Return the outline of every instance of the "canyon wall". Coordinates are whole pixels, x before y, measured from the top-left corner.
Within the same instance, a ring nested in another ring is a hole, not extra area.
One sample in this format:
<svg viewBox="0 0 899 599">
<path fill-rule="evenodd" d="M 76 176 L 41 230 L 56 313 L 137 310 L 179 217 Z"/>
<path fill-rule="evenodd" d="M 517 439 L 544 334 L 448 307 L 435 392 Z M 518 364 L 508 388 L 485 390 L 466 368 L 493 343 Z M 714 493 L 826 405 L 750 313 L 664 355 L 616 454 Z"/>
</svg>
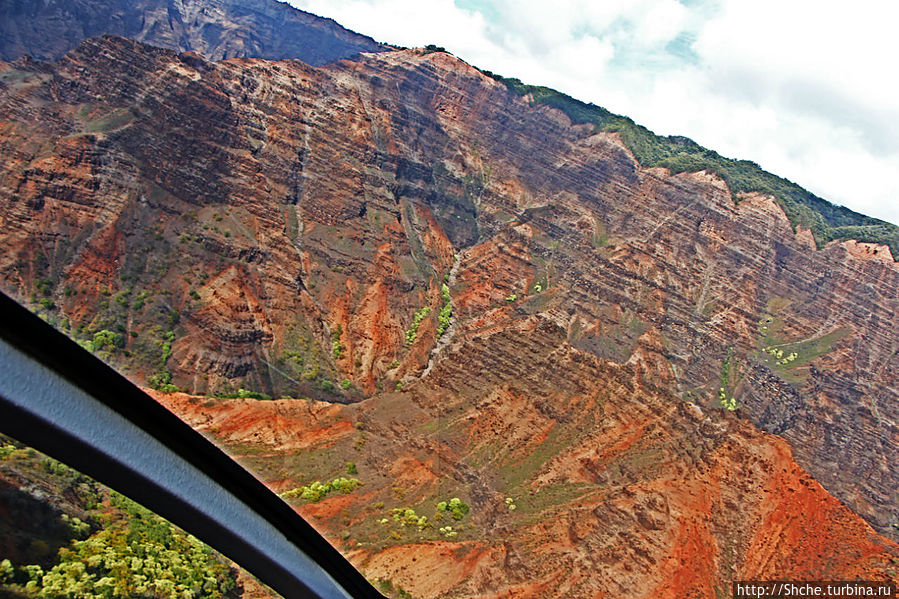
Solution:
<svg viewBox="0 0 899 599">
<path fill-rule="evenodd" d="M 389 458 L 371 458 L 385 476 L 413 450 L 445 461 L 405 473 L 419 488 L 417 501 L 438 497 L 445 478 L 487 514 L 503 493 L 540 494 L 561 484 L 568 517 L 529 521 L 523 512 L 548 515 L 549 504 L 524 509 L 512 528 L 542 535 L 541 579 L 553 589 L 575 561 L 589 586 L 587 556 L 606 565 L 604 584 L 629 585 L 627 563 L 660 585 L 674 575 L 704 597 L 736 567 L 744 575 L 816 575 L 824 549 L 812 536 L 832 517 L 829 535 L 862 538 L 860 553 L 832 557 L 851 574 L 867 572 L 866 557 L 895 551 L 823 490 L 829 491 L 883 534 L 897 538 L 899 406 L 897 402 L 899 269 L 886 247 L 848 241 L 817 248 L 808 231 L 794 230 L 770 196 L 732 196 L 723 182 L 707 174 L 641 168 L 615 135 L 572 124 L 564 114 L 513 95 L 503 85 L 445 53 L 408 50 L 374 54 L 324 67 L 240 58 L 216 62 L 111 37 L 87 41 L 55 64 L 26 61 L 4 64 L 0 75 L 0 244 L 3 287 L 139 380 L 200 394 L 298 396 L 354 405 L 339 408 L 393 441 L 381 447 Z M 476 556 L 524 573 L 531 563 L 505 546 L 476 544 L 438 549 L 469 555 L 466 577 Z M 650 532 L 617 546 L 643 554 L 618 556 L 608 535 L 627 535 L 642 509 Z M 685 553 L 709 550 L 709 572 L 670 561 L 674 545 Z M 398 544 L 357 558 L 374 570 L 393 570 L 391 554 Z M 485 517 L 477 524 L 490 535 L 505 520 Z M 448 331 L 440 322 L 448 303 L 453 317 Z M 725 550 L 742 557 L 725 566 Z"/>
</svg>

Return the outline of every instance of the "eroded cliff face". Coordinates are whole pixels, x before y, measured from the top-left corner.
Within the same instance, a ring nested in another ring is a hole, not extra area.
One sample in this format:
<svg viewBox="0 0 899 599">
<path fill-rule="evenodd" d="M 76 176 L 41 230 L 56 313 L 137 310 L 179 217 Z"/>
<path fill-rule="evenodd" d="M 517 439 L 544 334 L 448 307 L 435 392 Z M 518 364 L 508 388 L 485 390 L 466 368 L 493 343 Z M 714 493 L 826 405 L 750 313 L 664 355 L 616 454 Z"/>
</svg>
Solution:
<svg viewBox="0 0 899 599">
<path fill-rule="evenodd" d="M 579 567 L 587 590 L 590 567 L 609 573 L 598 584 L 627 586 L 633 568 L 648 583 L 683 579 L 683 588 L 707 597 L 736 567 L 747 573 L 814 574 L 828 551 L 813 535 L 825 528 L 854 552 L 831 555 L 848 574 L 866 572 L 895 547 L 877 538 L 792 462 L 786 445 L 755 430 L 751 424 L 786 438 L 799 465 L 883 534 L 895 535 L 899 488 L 897 407 L 899 270 L 886 248 L 846 242 L 816 250 L 808 232 L 795 232 L 771 198 L 748 195 L 735 204 L 724 183 L 704 173 L 676 175 L 640 167 L 613 134 L 597 134 L 549 108 L 534 106 L 450 55 L 412 50 L 379 54 L 318 69 L 299 62 L 234 59 L 218 63 L 111 38 L 88 41 L 56 64 L 14 63 L 0 70 L 0 242 L 3 285 L 135 377 L 200 393 L 230 393 L 242 389 L 343 402 L 371 398 L 345 409 L 385 438 L 381 456 L 366 455 L 381 476 L 409 480 L 408 503 L 435 501 L 442 481 L 494 517 L 476 520 L 479 532 L 505 530 L 496 498 L 511 491 L 523 499 L 560 486 L 557 507 L 523 507 L 509 525 L 543 540 L 507 546 L 479 536 L 448 544 L 429 541 L 429 551 L 467 557 L 457 569 L 468 588 L 503 588 L 498 572 L 543 572 L 519 584 L 537 595 L 569 583 L 559 574 Z M 395 543 L 368 550 L 364 534 L 357 561 L 396 576 L 418 554 Z M 637 503 L 646 500 L 650 524 L 661 509 L 662 528 L 635 528 Z M 710 562 L 671 561 L 673 548 L 710 552 Z M 454 322 L 438 341 L 446 284 Z M 359 434 L 341 424 L 330 444 Z M 284 479 L 309 482 L 285 466 Z M 744 556 L 726 566 L 726 551 Z"/>
</svg>

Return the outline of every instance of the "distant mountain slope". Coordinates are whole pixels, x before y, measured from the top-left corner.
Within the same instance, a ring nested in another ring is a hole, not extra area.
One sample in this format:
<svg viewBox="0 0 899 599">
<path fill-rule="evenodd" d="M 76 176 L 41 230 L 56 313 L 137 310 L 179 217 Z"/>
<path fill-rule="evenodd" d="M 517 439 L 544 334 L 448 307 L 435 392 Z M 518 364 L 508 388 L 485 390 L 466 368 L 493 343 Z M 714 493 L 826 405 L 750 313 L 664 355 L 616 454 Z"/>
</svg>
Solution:
<svg viewBox="0 0 899 599">
<path fill-rule="evenodd" d="M 601 131 L 617 132 L 642 166 L 650 167 L 664 167 L 675 173 L 708 171 L 726 181 L 735 199 L 739 200 L 739 194 L 758 192 L 772 195 L 787 215 L 794 228 L 798 225 L 810 229 L 819 247 L 830 241 L 854 239 L 860 241 L 889 245 L 894 256 L 899 256 L 899 227 L 891 223 L 867 216 L 834 204 L 817 196 L 793 182 L 763 170 L 758 164 L 750 161 L 727 158 L 683 136 L 659 136 L 625 116 L 615 114 L 597 105 L 583 102 L 550 88 L 525 84 L 516 78 L 506 78 L 487 71 L 483 72 L 506 85 L 512 92 L 529 99 L 532 103 L 546 105 L 563 111 L 576 124 L 591 124 Z"/>
<path fill-rule="evenodd" d="M 274 0 L 40 0 L 0 0 L 0 59 L 10 61 L 26 55 L 43 60 L 55 60 L 78 45 L 83 39 L 108 34 L 126 36 L 148 44 L 180 51 L 194 51 L 214 60 L 236 57 L 256 57 L 276 60 L 296 58 L 315 66 L 354 56 L 361 52 L 378 52 L 389 48 L 368 37 L 347 30 L 332 20 L 319 17 Z"/>
</svg>

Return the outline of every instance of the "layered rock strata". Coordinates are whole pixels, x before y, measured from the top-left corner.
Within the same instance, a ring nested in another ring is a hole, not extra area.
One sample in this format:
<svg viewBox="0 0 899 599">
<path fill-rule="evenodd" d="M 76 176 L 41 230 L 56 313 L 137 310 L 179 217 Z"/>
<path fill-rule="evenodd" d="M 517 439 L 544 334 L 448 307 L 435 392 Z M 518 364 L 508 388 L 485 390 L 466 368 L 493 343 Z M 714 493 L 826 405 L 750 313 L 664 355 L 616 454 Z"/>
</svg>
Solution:
<svg viewBox="0 0 899 599">
<path fill-rule="evenodd" d="M 896 535 L 899 482 L 897 408 L 899 271 L 887 248 L 845 241 L 816 249 L 807 232 L 794 230 L 771 198 L 755 195 L 733 200 L 724 183 L 705 173 L 679 174 L 641 168 L 615 136 L 572 124 L 562 113 L 513 96 L 501 85 L 450 55 L 412 50 L 376 54 L 318 69 L 296 61 L 228 60 L 217 63 L 116 38 L 87 41 L 56 64 L 21 62 L 4 65 L 0 74 L 0 242 L 3 285 L 137 378 L 198 393 L 300 395 L 346 403 L 402 388 L 424 403 L 470 401 L 485 390 L 521 396 L 554 419 L 566 410 L 587 411 L 584 371 L 550 368 L 534 381 L 534 357 L 551 350 L 596 369 L 627 368 L 627 379 L 667 399 L 654 410 L 718 412 L 730 406 L 752 423 L 789 441 L 797 463 L 883 534 Z M 446 283 L 454 322 L 435 354 Z"/>
</svg>

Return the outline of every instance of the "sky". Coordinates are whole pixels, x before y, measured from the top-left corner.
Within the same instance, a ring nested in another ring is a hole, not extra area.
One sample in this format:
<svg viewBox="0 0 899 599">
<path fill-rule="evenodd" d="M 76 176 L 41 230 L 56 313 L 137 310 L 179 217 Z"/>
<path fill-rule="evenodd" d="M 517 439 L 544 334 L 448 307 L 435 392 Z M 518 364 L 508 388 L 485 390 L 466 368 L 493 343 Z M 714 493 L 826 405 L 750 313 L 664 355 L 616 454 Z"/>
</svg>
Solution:
<svg viewBox="0 0 899 599">
<path fill-rule="evenodd" d="M 727 157 L 754 160 L 765 169 L 789 179 L 832 202 L 899 224 L 899 47 L 899 3 L 894 0 L 686 0 L 562 0 L 534 2 L 523 0 L 288 0 L 293 6 L 327 17 L 379 41 L 412 47 L 436 43 L 472 65 L 537 85 L 545 85 L 629 117 L 660 135 L 684 135 Z"/>
</svg>

